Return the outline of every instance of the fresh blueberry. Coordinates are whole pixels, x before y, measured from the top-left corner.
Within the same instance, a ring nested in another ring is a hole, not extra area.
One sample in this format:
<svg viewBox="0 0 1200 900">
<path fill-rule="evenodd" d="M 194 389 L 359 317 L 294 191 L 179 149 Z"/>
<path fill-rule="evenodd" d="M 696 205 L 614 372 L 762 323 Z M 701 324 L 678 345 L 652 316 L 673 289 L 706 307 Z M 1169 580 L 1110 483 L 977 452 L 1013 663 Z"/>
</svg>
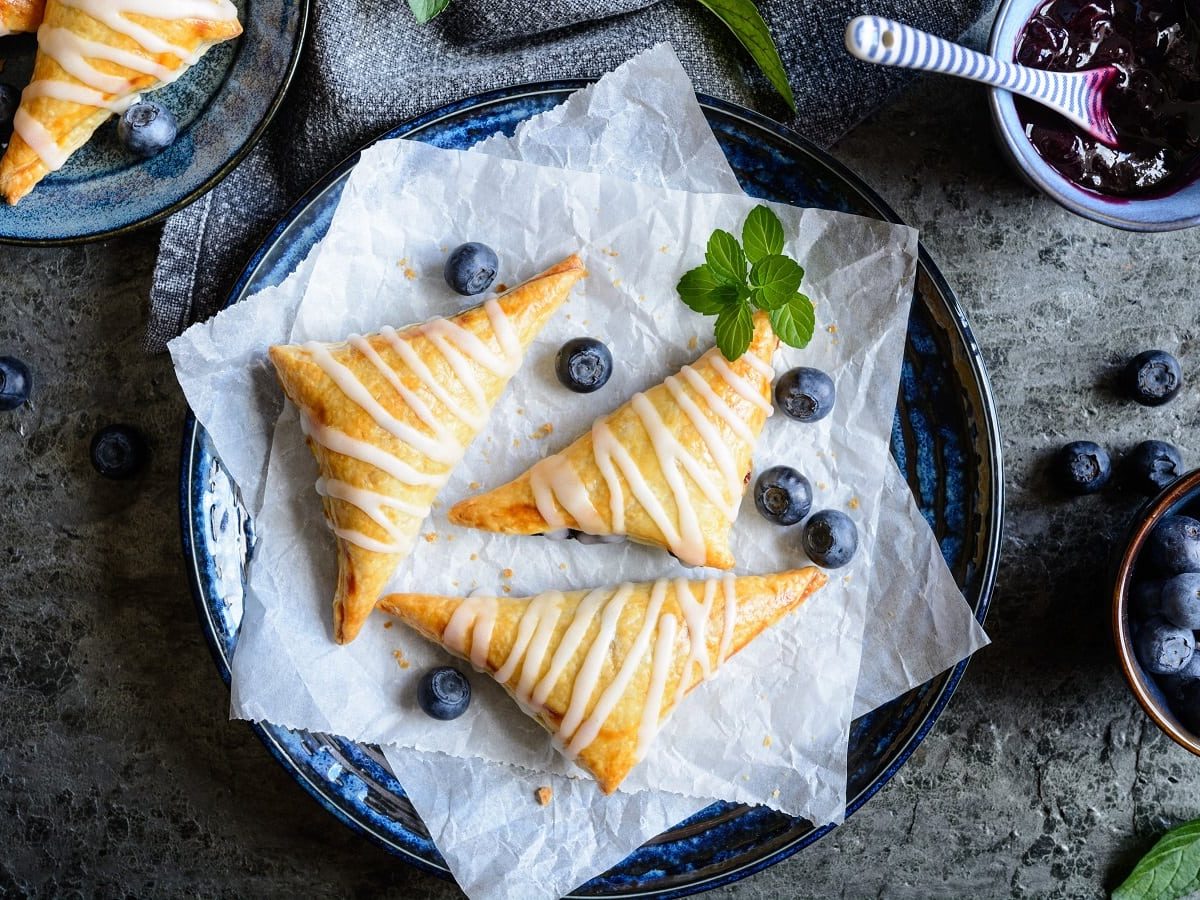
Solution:
<svg viewBox="0 0 1200 900">
<path fill-rule="evenodd" d="M 137 157 L 146 158 L 154 156 L 168 148 L 176 139 L 178 132 L 178 126 L 174 116 L 168 109 L 152 101 L 142 101 L 128 108 L 119 118 L 117 127 L 119 139 L 128 151 Z"/>
<path fill-rule="evenodd" d="M 775 403 L 791 418 L 804 422 L 816 422 L 828 416 L 835 404 L 836 393 L 834 384 L 830 376 L 817 368 L 799 367 L 790 370 L 779 377 L 775 387 Z"/>
<path fill-rule="evenodd" d="M 1158 440 L 1148 440 L 1140 443 L 1131 451 L 1123 466 L 1124 470 L 1123 475 L 1130 488 L 1149 496 L 1155 495 L 1179 478 L 1185 472 L 1181 453 L 1174 445 Z"/>
<path fill-rule="evenodd" d="M 452 289 L 461 295 L 470 296 L 478 294 L 488 289 L 496 278 L 499 266 L 498 258 L 494 250 L 484 244 L 476 242 L 469 242 L 456 247 L 447 258 L 444 269 L 445 280 Z"/>
<path fill-rule="evenodd" d="M 577 393 L 591 393 L 603 387 L 609 379 L 613 371 L 613 359 L 609 348 L 601 341 L 591 338 L 575 338 L 565 343 L 558 352 L 555 362 L 555 370 L 558 378 L 565 387 Z"/>
<path fill-rule="evenodd" d="M 1129 593 L 1129 609 L 1134 618 L 1140 622 L 1161 614 L 1162 608 L 1162 594 L 1165 581 L 1153 579 L 1145 579 L 1134 583 Z"/>
<path fill-rule="evenodd" d="M 1108 453 L 1104 448 L 1091 441 L 1074 441 L 1063 446 L 1055 456 L 1054 469 L 1058 483 L 1067 492 L 1076 495 L 1084 495 L 1094 493 L 1102 488 L 1111 477 L 1111 461 Z"/>
<path fill-rule="evenodd" d="M 8 135 L 11 130 L 15 114 L 20 102 L 21 92 L 14 86 L 7 83 L 0 83 L 0 139 L 7 140 Z"/>
<path fill-rule="evenodd" d="M 778 525 L 792 525 L 801 521 L 812 508 L 812 490 L 809 481 L 793 468 L 780 465 L 768 469 L 761 473 L 756 482 L 754 497 L 757 509 L 764 518 Z"/>
<path fill-rule="evenodd" d="M 1151 566 L 1163 574 L 1172 575 L 1187 573 L 1200 573 L 1200 521 L 1187 516 L 1175 515 L 1164 519 L 1157 524 L 1148 536 L 1144 551 Z"/>
<path fill-rule="evenodd" d="M 1170 675 L 1178 672 L 1186 666 L 1192 657 L 1195 646 L 1194 635 L 1190 630 L 1172 625 L 1164 619 L 1157 617 L 1145 623 L 1138 631 L 1134 640 L 1137 657 L 1145 669 L 1154 675 Z"/>
<path fill-rule="evenodd" d="M 449 720 L 457 718 L 465 712 L 471 700 L 471 686 L 466 676 L 453 667 L 446 666 L 432 669 L 423 676 L 418 687 L 418 702 L 423 711 L 431 717 L 441 720 Z"/>
<path fill-rule="evenodd" d="M 1200 629 L 1200 573 L 1185 573 L 1175 576 L 1164 584 L 1161 595 L 1161 616 L 1176 626 L 1194 631 Z"/>
<path fill-rule="evenodd" d="M 19 407 L 29 399 L 32 388 L 32 376 L 27 366 L 22 362 L 14 357 L 2 356 L 0 360 L 0 411 L 10 411 Z"/>
<path fill-rule="evenodd" d="M 97 472 L 104 477 L 118 480 L 128 478 L 140 471 L 148 461 L 149 453 L 147 442 L 141 433 L 132 426 L 117 424 L 104 427 L 95 433 L 91 442 L 90 453 L 92 463 Z"/>
<path fill-rule="evenodd" d="M 813 514 L 804 526 L 802 540 L 804 550 L 812 561 L 819 566 L 829 569 L 839 568 L 849 563 L 857 550 L 858 542 L 857 529 L 852 520 L 842 512 L 834 510 L 823 510 Z"/>
<path fill-rule="evenodd" d="M 1129 396 L 1138 403 L 1147 406 L 1158 406 L 1167 403 L 1179 393 L 1183 381 L 1180 365 L 1174 356 L 1162 350 L 1150 350 L 1140 353 L 1128 362 L 1122 374 L 1122 383 Z"/>
</svg>

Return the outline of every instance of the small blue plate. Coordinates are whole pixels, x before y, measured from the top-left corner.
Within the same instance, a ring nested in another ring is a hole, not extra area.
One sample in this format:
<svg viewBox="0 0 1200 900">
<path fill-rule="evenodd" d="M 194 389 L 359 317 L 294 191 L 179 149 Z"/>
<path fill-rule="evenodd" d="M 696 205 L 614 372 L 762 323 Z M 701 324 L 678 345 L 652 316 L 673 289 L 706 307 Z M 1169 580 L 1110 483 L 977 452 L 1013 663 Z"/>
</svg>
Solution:
<svg viewBox="0 0 1200 900">
<path fill-rule="evenodd" d="M 147 161 L 133 158 L 118 145 L 114 117 L 58 171 L 48 176 L 15 207 L 0 202 L 0 242 L 39 245 L 63 245 L 112 237 L 160 220 L 195 200 L 229 173 L 253 147 L 273 117 L 283 99 L 299 61 L 309 10 L 309 0 L 235 0 L 244 32 L 241 37 L 213 48 L 177 82 L 153 93 L 153 98 L 171 109 L 179 121 L 180 135 L 169 149 Z M 37 45 L 34 35 L 0 38 L 1 80 L 23 87 L 30 79 Z"/>
<path fill-rule="evenodd" d="M 893 431 L 892 450 L 966 598 L 981 621 L 987 612 L 999 557 L 1003 486 L 998 426 L 983 361 L 961 307 L 926 252 L 922 249 Z M 735 881 L 789 856 L 832 830 L 764 809 L 718 802 L 658 837 L 571 895 L 582 897 L 678 897 Z M 245 564 L 254 529 L 204 430 L 189 416 L 184 428 L 181 471 L 181 518 L 184 552 L 202 624 L 222 676 L 228 683 L 241 620 Z M 333 815 L 412 864 L 448 878 L 447 868 L 403 792 L 403 770 L 393 774 L 377 749 L 334 737 L 254 724 L 255 731 L 288 772 Z M 898 221 L 894 213 L 850 171 L 797 135 L 747 109 L 702 96 L 703 111 L 746 191 L 756 197 Z M 858 809 L 895 774 L 932 727 L 963 675 L 965 662 L 854 722 L 850 739 L 847 816 Z M 446 148 L 466 148 L 496 131 L 510 134 L 521 121 L 555 106 L 587 81 L 550 83 L 500 90 L 447 106 L 398 127 L 384 137 L 408 137 Z M 285 217 L 251 261 L 229 299 L 230 304 L 284 279 L 326 232 L 349 172 L 359 156 L 353 155 L 316 186 Z"/>
</svg>

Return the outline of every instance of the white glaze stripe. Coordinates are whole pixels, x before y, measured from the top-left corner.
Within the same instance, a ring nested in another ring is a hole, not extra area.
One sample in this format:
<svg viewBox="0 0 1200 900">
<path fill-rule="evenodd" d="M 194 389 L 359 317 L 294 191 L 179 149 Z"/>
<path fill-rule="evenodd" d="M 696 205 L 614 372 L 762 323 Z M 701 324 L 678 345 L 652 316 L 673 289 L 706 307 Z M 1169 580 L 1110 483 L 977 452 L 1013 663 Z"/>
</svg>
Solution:
<svg viewBox="0 0 1200 900">
<path fill-rule="evenodd" d="M 379 541 L 355 530 L 333 525 L 334 534 L 350 542 L 376 552 L 391 553 L 407 553 L 411 548 L 414 536 L 411 528 L 414 518 L 420 521 L 428 513 L 412 504 L 355 486 L 339 480 L 320 478 L 316 484 L 317 493 L 353 505 L 359 509 L 386 532 L 390 542 Z M 387 509 L 394 509 L 410 518 L 395 523 L 387 513 Z M 408 531 L 403 530 L 405 525 L 410 526 Z"/>
<path fill-rule="evenodd" d="M 662 702 L 674 655 L 674 645 L 677 632 L 677 619 L 668 612 L 662 618 L 659 624 L 659 632 L 654 646 L 650 679 L 647 689 L 647 697 L 637 736 L 636 757 L 640 762 L 659 729 Z M 686 673 L 681 679 L 682 686 Z"/>
<path fill-rule="evenodd" d="M 734 636 L 738 611 L 735 576 L 728 575 L 723 578 L 724 596 L 724 626 L 721 642 L 718 650 L 717 665 L 722 664 L 728 657 Z"/>
</svg>

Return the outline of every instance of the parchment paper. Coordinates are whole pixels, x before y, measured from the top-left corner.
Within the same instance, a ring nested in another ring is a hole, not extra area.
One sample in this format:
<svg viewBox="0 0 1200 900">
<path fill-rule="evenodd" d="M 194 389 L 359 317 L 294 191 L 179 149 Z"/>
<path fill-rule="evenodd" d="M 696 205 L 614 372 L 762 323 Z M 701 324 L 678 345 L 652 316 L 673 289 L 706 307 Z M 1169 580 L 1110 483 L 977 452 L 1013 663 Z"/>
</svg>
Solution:
<svg viewBox="0 0 1200 900">
<path fill-rule="evenodd" d="M 638 178 L 649 183 L 683 183 L 700 190 L 732 190 L 736 184 L 709 130 L 704 126 L 701 114 L 684 76 L 669 49 L 660 47 L 639 57 L 605 79 L 593 89 L 576 95 L 564 106 L 527 124 L 516 140 L 510 142 L 505 139 L 493 139 L 482 148 L 494 153 L 503 152 L 510 156 L 526 154 L 542 162 L 565 162 L 584 168 L 589 167 L 604 171 L 616 171 L 627 177 Z M 601 817 L 588 820 L 586 828 L 578 825 L 584 810 L 596 808 L 596 797 L 586 797 L 579 803 L 580 809 L 575 809 L 570 798 L 579 793 L 588 794 L 589 782 L 580 783 L 576 780 L 555 778 L 556 782 L 560 781 L 571 786 L 570 789 L 556 789 L 556 801 L 547 811 L 537 808 L 542 818 L 533 818 L 531 822 L 535 827 L 531 830 L 522 827 L 523 817 L 502 833 L 474 834 L 472 840 L 471 829 L 464 829 L 461 823 L 453 823 L 450 816 L 439 818 L 445 796 L 453 792 L 448 788 L 445 771 L 425 777 L 422 773 L 439 771 L 437 760 L 446 760 L 439 753 L 420 753 L 409 750 L 398 753 L 389 748 L 388 753 L 394 767 L 401 776 L 418 810 L 431 826 L 435 837 L 459 880 L 472 896 L 531 896 L 520 889 L 521 882 L 509 893 L 497 883 L 497 879 L 489 876 L 503 871 L 502 858 L 516 847 L 523 847 L 521 867 L 524 871 L 531 866 L 541 874 L 536 883 L 545 885 L 550 872 L 557 873 L 555 892 L 560 892 L 587 878 L 619 859 L 643 840 L 675 821 L 705 805 L 707 801 L 663 797 L 648 793 L 630 795 L 624 794 L 605 800 L 605 806 L 619 805 L 619 814 L 608 808 Z M 894 552 L 897 569 L 888 590 L 878 593 L 870 591 L 873 601 L 883 607 L 892 607 L 887 610 L 881 608 L 873 620 L 880 626 L 871 631 L 888 640 L 875 640 L 869 633 L 866 644 L 870 647 L 873 641 L 879 645 L 879 657 L 883 663 L 873 678 L 872 664 L 877 656 L 873 653 L 865 658 L 863 673 L 863 683 L 860 687 L 856 711 L 867 701 L 864 697 L 877 697 L 882 701 L 922 681 L 980 645 L 986 640 L 975 624 L 953 584 L 927 527 L 917 511 L 899 474 L 889 461 L 877 481 L 880 487 L 887 486 L 881 494 L 877 493 L 874 504 L 866 503 L 859 497 L 860 510 L 867 510 L 871 504 L 877 509 L 881 524 L 887 523 L 882 532 L 888 534 L 888 540 L 882 543 L 869 555 L 859 556 L 879 561 L 873 568 L 879 568 L 888 555 L 888 549 Z M 255 447 L 256 438 L 250 442 L 242 441 L 243 453 L 231 453 L 227 450 L 230 440 L 220 436 L 227 426 L 229 439 L 244 433 L 246 408 L 252 406 L 270 415 L 273 400 L 276 404 L 278 395 L 274 390 L 273 377 L 268 381 L 269 389 L 255 385 L 255 378 L 245 376 L 246 371 L 256 372 L 260 376 L 264 373 L 250 361 L 261 358 L 263 344 L 280 339 L 292 314 L 296 298 L 303 289 L 313 269 L 321 264 L 320 259 L 309 259 L 297 274 L 279 289 L 273 289 L 241 305 L 243 321 L 225 324 L 223 330 L 220 317 L 210 326 L 194 329 L 173 348 L 182 383 L 200 419 L 209 429 L 225 462 L 234 473 L 252 507 L 262 491 L 262 480 L 260 476 L 265 440 Z M 521 790 L 526 786 L 521 778 L 514 777 L 513 770 L 504 767 L 480 763 L 463 765 L 460 761 L 458 768 L 465 773 L 462 781 L 453 782 L 457 787 L 471 789 L 469 796 L 479 797 L 480 782 L 490 783 L 490 794 L 496 796 Z M 295 672 L 286 665 L 271 665 L 263 667 L 269 677 L 272 672 L 279 674 L 277 679 L 261 681 L 254 692 L 278 696 L 286 692 L 302 696 L 306 691 L 294 681 Z M 315 720 L 325 716 L 330 711 L 317 704 L 307 704 L 303 702 L 290 702 L 290 714 L 297 716 L 301 721 L 296 723 L 271 715 L 267 717 L 284 724 L 300 724 L 314 728 L 325 727 Z M 274 628 L 275 622 L 265 623 L 267 617 L 257 615 L 262 609 L 248 610 L 247 620 L 243 627 L 243 642 L 239 649 L 238 659 L 248 658 L 246 637 L 255 633 L 265 634 Z M 587 548 L 588 553 L 598 552 L 611 556 L 603 562 L 604 568 L 620 566 L 623 577 L 633 577 L 625 575 L 626 567 L 632 568 L 638 561 L 628 557 L 629 552 L 620 548 Z M 818 313 L 822 325 L 839 324 L 838 335 L 828 335 L 826 349 L 836 353 L 836 348 L 844 341 L 847 325 L 843 310 L 839 309 L 841 323 L 830 322 L 820 314 L 827 306 L 822 303 Z M 245 697 L 245 678 L 235 676 L 235 712 L 252 715 L 253 698 Z M 638 386 L 654 382 L 674 366 L 696 354 L 690 351 L 681 358 L 670 359 L 669 354 L 662 359 L 663 365 L 645 378 Z M 397 668 L 389 655 L 381 653 L 387 664 L 381 667 L 368 666 L 359 674 L 369 682 L 375 682 L 378 675 L 387 680 L 387 667 Z M 495 465 L 489 466 L 489 485 L 524 468 L 535 456 L 511 464 L 512 470 L 496 470 Z M 518 544 L 504 550 L 503 559 L 525 559 L 534 551 L 527 546 L 530 539 L 524 539 Z M 592 143 L 581 145 L 594 147 L 591 155 L 578 148 L 564 155 L 556 156 L 557 149 L 566 146 L 575 147 L 577 134 L 585 134 Z M 583 838 L 599 841 L 605 850 L 580 858 L 578 842 Z M 900 287 L 889 301 L 897 301 L 896 308 L 902 309 L 911 290 L 911 282 Z M 516 591 L 527 582 L 537 580 L 537 575 L 515 571 L 511 580 Z M 312 608 L 321 612 L 319 624 L 328 629 L 324 621 L 328 598 L 326 589 L 320 592 L 320 603 Z M 567 442 L 575 433 L 569 429 L 557 443 L 552 440 L 563 430 L 558 428 L 553 436 L 541 442 L 558 446 Z M 772 805 L 789 808 L 787 804 L 794 801 L 771 796 L 775 788 L 771 788 L 764 800 Z M 592 288 L 598 273 L 595 259 L 588 259 L 589 264 L 593 270 L 593 276 L 586 287 L 588 302 L 592 302 Z M 663 574 L 664 560 L 660 554 L 655 554 L 650 577 Z M 609 257 L 613 271 L 608 273 L 610 281 L 622 278 L 616 271 L 621 265 L 621 256 Z M 491 827 L 497 827 L 503 816 L 484 816 L 476 808 L 471 815 L 472 819 L 480 818 L 493 823 Z M 633 358 L 652 357 L 653 343 L 647 343 L 633 353 Z M 836 463 L 832 459 L 826 461 L 829 471 L 838 471 L 838 477 L 844 477 L 843 460 L 838 459 Z M 230 406 L 240 406 L 241 419 L 236 415 L 222 417 L 220 413 Z M 739 531 L 756 517 L 751 508 L 739 521 Z M 311 498 L 305 490 L 298 490 L 297 502 L 312 506 Z M 263 336 L 261 345 L 245 339 L 256 326 L 255 321 L 260 327 L 254 334 Z M 696 327 L 692 333 L 698 336 L 708 333 L 701 320 L 694 316 Z M 231 365 L 223 369 L 219 362 L 223 353 L 241 365 Z M 328 688 L 346 693 L 346 685 L 335 678 Z M 544 784 L 550 776 L 524 775 L 523 779 Z M 599 327 L 603 316 L 595 316 L 586 327 L 591 334 L 593 329 Z M 414 313 L 403 319 L 390 319 L 398 324 L 421 317 L 421 313 Z M 703 778 L 694 778 L 688 790 L 701 791 L 697 785 L 705 783 Z M 482 567 L 491 571 L 492 582 L 489 587 L 495 590 L 495 571 L 496 564 Z M 352 326 L 344 325 L 337 332 L 322 336 L 340 337 Z M 433 524 L 439 533 L 448 530 L 436 516 Z M 842 765 L 844 760 L 844 734 L 840 740 L 840 755 L 838 765 Z M 736 678 L 733 668 L 736 662 L 722 676 L 722 680 Z M 767 434 L 787 423 L 769 422 Z M 561 824 L 547 831 L 546 816 Z M 480 851 L 494 845 L 504 849 L 481 855 Z M 794 759 L 787 765 L 804 767 L 806 763 L 804 759 Z M 529 274 L 541 265 L 552 261 L 547 258 L 521 274 Z M 367 728 L 387 731 L 390 726 L 374 723 Z M 877 342 L 865 352 L 878 355 L 880 346 Z M 817 788 L 807 802 L 812 813 L 813 798 L 822 792 Z M 562 337 L 557 337 L 544 343 L 551 343 L 550 354 Z M 517 434 L 516 439 L 527 445 L 531 443 L 526 432 L 524 438 Z M 563 827 L 567 827 L 569 834 L 574 836 L 575 840 L 564 840 Z M 269 532 L 261 518 L 258 526 L 260 534 Z M 837 501 L 848 502 L 848 497 L 832 498 L 829 505 L 835 505 Z M 205 398 L 219 397 L 222 402 L 205 404 Z M 561 547 L 556 544 L 552 551 L 544 548 L 546 553 L 559 554 Z M 526 372 L 531 370 L 531 363 L 537 362 L 534 353 L 526 366 Z M 703 139 L 692 140 L 690 136 L 702 130 Z M 446 224 L 442 227 L 459 227 L 465 220 Z M 812 279 L 814 271 L 811 260 L 805 259 Z M 504 456 L 520 457 L 519 447 Z M 735 230 L 740 221 L 740 215 L 734 223 L 724 225 Z M 295 426 L 286 419 L 280 424 L 285 429 Z M 401 640 L 406 653 L 413 641 Z M 811 474 L 815 469 L 806 463 L 800 466 Z M 894 398 L 894 380 L 886 395 Z M 830 817 L 836 819 L 842 802 L 839 797 L 838 808 Z M 756 788 L 759 792 L 766 790 L 766 783 L 759 783 Z M 546 377 L 544 355 L 541 377 L 544 382 Z M 890 424 L 890 402 L 884 419 Z M 689 704 L 699 703 L 700 697 L 689 698 Z M 904 328 L 895 329 L 893 322 L 892 329 L 902 337 Z M 672 291 L 667 294 L 667 299 L 676 304 Z M 622 395 L 609 405 L 614 407 L 625 394 L 623 390 Z M 570 568 L 578 575 L 573 556 Z M 330 644 L 317 652 L 328 654 Z M 535 731 L 538 740 L 544 744 L 544 736 Z M 673 740 L 667 734 L 663 734 L 663 743 Z M 536 880 L 531 880 L 527 886 L 532 892 Z M 672 133 L 681 136 L 678 141 L 670 140 Z M 265 310 L 269 303 L 274 312 L 269 315 Z M 427 282 L 426 287 L 432 290 L 438 285 Z M 435 273 L 441 269 L 439 263 L 431 268 Z M 445 313 L 443 307 L 430 311 L 436 313 Z M 587 414 L 588 421 L 598 413 L 594 411 Z M 527 209 L 522 205 L 518 212 L 526 215 Z M 420 585 L 424 588 L 432 587 L 427 580 Z M 585 583 L 564 578 L 561 582 Z M 239 343 L 243 352 L 240 360 L 237 347 Z M 529 216 L 526 221 L 536 220 L 536 213 Z M 257 317 L 271 315 L 270 322 Z M 875 692 L 862 690 L 870 684 Z M 536 424 L 531 420 L 530 429 L 536 431 Z M 610 338 L 615 348 L 621 342 Z M 445 496 L 455 496 L 449 487 Z M 539 589 L 546 585 L 533 585 L 530 589 Z M 314 258 L 324 253 L 324 246 L 319 254 L 314 251 Z M 494 445 L 499 439 L 497 435 L 492 435 Z M 519 385 L 514 384 L 513 394 L 517 392 Z M 407 221 L 404 217 L 398 216 L 397 221 Z M 321 665 L 325 665 L 329 660 L 322 658 Z M 613 285 L 613 289 L 619 295 L 620 289 Z M 771 464 L 763 462 L 760 452 L 759 464 Z M 627 291 L 624 300 L 632 299 Z M 842 379 L 839 377 L 839 389 L 842 390 Z M 409 268 L 420 271 L 409 262 Z M 861 414 L 863 410 L 854 410 L 854 414 Z M 790 552 L 792 548 L 782 548 L 784 552 Z M 259 606 L 251 601 L 250 608 Z M 254 311 L 254 307 L 260 307 L 263 311 Z M 316 317 L 319 328 L 321 316 Z M 512 541 L 517 539 L 496 539 L 504 541 Z M 462 587 L 463 577 L 457 579 Z M 541 864 L 533 867 L 535 859 Z M 500 702 L 507 702 L 505 698 L 499 697 Z M 347 733 L 346 729 L 332 729 Z M 726 796 L 715 792 L 712 796 Z M 687 264 L 696 265 L 697 259 Z M 481 687 L 477 678 L 475 687 Z M 739 554 L 746 560 L 749 555 Z M 679 312 L 668 306 L 674 314 Z M 882 439 L 886 447 L 886 434 Z M 579 552 L 584 548 L 571 548 Z M 773 768 L 768 762 L 766 769 Z M 560 420 L 567 421 L 564 414 Z M 635 557 L 641 554 L 634 550 Z M 264 555 L 260 545 L 260 556 Z M 476 575 L 472 580 L 480 581 Z M 655 133 L 662 139 L 656 140 Z M 606 390 L 612 390 L 611 383 Z M 888 559 L 888 566 L 894 562 Z M 814 359 L 806 355 L 806 360 Z M 346 300 L 344 292 L 341 299 Z M 390 700 L 395 703 L 394 695 Z"/>
</svg>

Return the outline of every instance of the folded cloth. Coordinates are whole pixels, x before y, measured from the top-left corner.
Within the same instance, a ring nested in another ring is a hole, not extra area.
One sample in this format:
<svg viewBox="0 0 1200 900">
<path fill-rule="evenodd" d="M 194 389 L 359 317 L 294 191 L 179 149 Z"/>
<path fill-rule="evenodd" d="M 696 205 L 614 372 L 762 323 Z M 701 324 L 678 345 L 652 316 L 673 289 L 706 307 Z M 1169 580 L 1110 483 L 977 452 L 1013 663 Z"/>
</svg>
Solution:
<svg viewBox="0 0 1200 900">
<path fill-rule="evenodd" d="M 797 113 L 792 115 L 725 27 L 698 2 L 631 0 L 457 0 L 435 21 L 417 26 L 404 0 L 348 0 L 338 3 L 313 2 L 309 35 L 300 68 L 282 109 L 254 152 L 215 189 L 167 220 L 151 293 L 147 348 L 156 351 L 194 321 L 206 319 L 220 308 L 243 265 L 276 221 L 312 183 L 355 148 L 392 125 L 446 103 L 488 90 L 535 81 L 598 76 L 658 42 L 670 40 L 698 90 L 756 108 L 786 123 L 826 147 L 890 95 L 902 81 L 901 73 L 852 60 L 841 45 L 845 22 L 863 11 L 895 17 L 935 33 L 956 38 L 993 5 L 991 0 L 878 0 L 866 11 L 857 0 L 799 4 L 788 0 L 759 0 L 759 6 L 772 31 L 795 93 Z"/>
</svg>

